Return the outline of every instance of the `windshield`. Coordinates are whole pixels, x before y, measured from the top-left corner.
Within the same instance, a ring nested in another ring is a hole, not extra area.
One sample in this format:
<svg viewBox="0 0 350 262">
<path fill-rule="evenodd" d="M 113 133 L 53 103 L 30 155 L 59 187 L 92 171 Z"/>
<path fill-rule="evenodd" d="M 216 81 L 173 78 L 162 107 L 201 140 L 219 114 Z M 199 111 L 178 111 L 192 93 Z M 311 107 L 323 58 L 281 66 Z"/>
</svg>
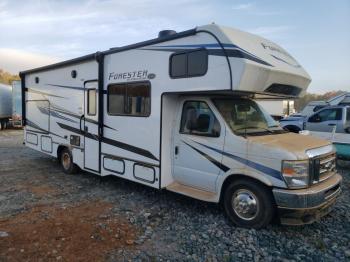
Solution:
<svg viewBox="0 0 350 262">
<path fill-rule="evenodd" d="M 222 116 L 233 132 L 240 135 L 256 133 L 271 133 L 282 130 L 274 119 L 260 106 L 252 100 L 239 98 L 225 98 L 221 99 L 214 99 L 214 104 L 218 109 Z"/>
</svg>

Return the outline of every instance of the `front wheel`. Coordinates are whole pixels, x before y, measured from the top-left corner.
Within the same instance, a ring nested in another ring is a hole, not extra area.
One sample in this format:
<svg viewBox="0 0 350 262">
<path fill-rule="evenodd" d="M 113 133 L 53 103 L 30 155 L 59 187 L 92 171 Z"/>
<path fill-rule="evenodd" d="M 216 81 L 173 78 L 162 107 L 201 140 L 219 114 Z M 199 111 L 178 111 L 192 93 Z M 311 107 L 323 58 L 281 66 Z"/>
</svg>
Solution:
<svg viewBox="0 0 350 262">
<path fill-rule="evenodd" d="M 77 172 L 78 171 L 78 167 L 73 161 L 73 157 L 71 152 L 68 148 L 64 148 L 61 152 L 60 157 L 60 163 L 62 167 L 64 172 L 68 174 L 73 174 Z"/>
<path fill-rule="evenodd" d="M 238 226 L 258 229 L 264 227 L 269 224 L 274 216 L 275 210 L 274 203 L 271 191 L 266 187 L 250 180 L 241 179 L 232 182 L 226 189 L 224 193 L 224 206 L 226 214 L 232 222 Z"/>
</svg>

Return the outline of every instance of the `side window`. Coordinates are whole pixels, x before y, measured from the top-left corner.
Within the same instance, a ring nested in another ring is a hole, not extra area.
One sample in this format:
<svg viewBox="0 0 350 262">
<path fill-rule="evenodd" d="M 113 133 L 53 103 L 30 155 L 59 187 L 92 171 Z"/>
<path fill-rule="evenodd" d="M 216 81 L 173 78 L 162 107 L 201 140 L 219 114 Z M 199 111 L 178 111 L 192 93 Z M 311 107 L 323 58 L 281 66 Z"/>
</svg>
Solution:
<svg viewBox="0 0 350 262">
<path fill-rule="evenodd" d="M 309 122 L 321 122 L 333 120 L 341 120 L 342 118 L 342 109 L 340 108 L 336 108 L 332 109 L 325 109 L 316 114 L 311 117 L 310 116 Z"/>
<path fill-rule="evenodd" d="M 87 100 L 88 107 L 87 114 L 90 115 L 95 116 L 96 114 L 96 98 L 97 100 L 96 91 L 97 93 L 96 89 L 88 89 Z"/>
<path fill-rule="evenodd" d="M 208 55 L 207 50 L 203 49 L 199 49 L 201 50 L 190 51 L 179 53 L 173 54 L 170 58 L 170 76 L 173 78 L 184 78 L 188 77 L 201 76 L 206 74 L 208 67 Z"/>
<path fill-rule="evenodd" d="M 346 115 L 347 113 L 346 120 L 350 122 L 350 107 L 347 108 L 347 112 Z"/>
<path fill-rule="evenodd" d="M 150 86 L 150 82 L 138 82 L 140 83 L 113 84 L 108 87 L 108 104 L 107 108 L 108 114 L 113 115 L 120 115 L 141 116 L 145 117 L 150 115 L 151 109 Z"/>
<path fill-rule="evenodd" d="M 185 134 L 199 135 L 203 136 L 218 137 L 220 136 L 220 124 L 211 110 L 205 102 L 197 101 L 188 101 L 184 103 L 181 120 L 180 133 Z"/>
</svg>

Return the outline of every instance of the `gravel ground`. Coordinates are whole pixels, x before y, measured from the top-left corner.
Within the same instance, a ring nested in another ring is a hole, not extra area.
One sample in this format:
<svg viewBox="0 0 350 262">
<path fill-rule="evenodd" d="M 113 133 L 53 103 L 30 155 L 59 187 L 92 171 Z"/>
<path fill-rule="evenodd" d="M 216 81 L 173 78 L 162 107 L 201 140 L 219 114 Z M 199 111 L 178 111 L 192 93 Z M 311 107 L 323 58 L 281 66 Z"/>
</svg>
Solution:
<svg viewBox="0 0 350 262">
<path fill-rule="evenodd" d="M 74 176 L 66 175 L 62 172 L 56 160 L 45 155 L 22 146 L 22 131 L 18 130 L 0 131 L 0 262 L 16 260 L 13 256 L 7 254 L 11 251 L 26 254 L 27 250 L 21 247 L 29 244 L 22 241 L 15 242 L 8 250 L 1 249 L 10 243 L 12 232 L 4 230 L 10 221 L 33 214 L 42 217 L 43 211 L 37 208 L 48 206 L 47 212 L 57 213 L 66 208 L 88 203 L 106 205 L 106 213 L 96 218 L 110 220 L 118 218 L 119 222 L 133 232 L 132 239 L 124 238 L 121 242 L 119 234 L 115 235 L 119 242 L 114 246 L 109 244 L 96 255 L 96 252 L 83 261 L 165 261 L 169 260 L 206 261 L 350 261 L 350 170 L 341 170 L 344 179 L 343 192 L 332 212 L 320 221 L 311 225 L 295 227 L 272 225 L 262 230 L 236 228 L 226 219 L 221 208 L 214 204 L 210 204 L 165 191 L 159 191 L 114 177 L 107 177 L 101 180 L 97 176 L 82 172 Z M 112 241 L 98 236 L 98 231 L 84 245 L 84 251 L 89 255 L 97 241 Z M 55 258 L 62 261 L 70 261 L 60 249 L 49 252 L 50 256 L 44 254 L 43 260 Z M 37 244 L 31 248 L 30 254 L 43 252 L 39 247 L 44 244 L 38 240 Z M 47 229 L 46 242 L 53 232 Z M 36 261 L 33 257 L 27 255 L 25 260 Z M 26 227 L 36 224 L 32 222 Z M 120 224 L 113 224 L 114 228 Z M 29 236 L 28 241 L 32 241 Z"/>
</svg>

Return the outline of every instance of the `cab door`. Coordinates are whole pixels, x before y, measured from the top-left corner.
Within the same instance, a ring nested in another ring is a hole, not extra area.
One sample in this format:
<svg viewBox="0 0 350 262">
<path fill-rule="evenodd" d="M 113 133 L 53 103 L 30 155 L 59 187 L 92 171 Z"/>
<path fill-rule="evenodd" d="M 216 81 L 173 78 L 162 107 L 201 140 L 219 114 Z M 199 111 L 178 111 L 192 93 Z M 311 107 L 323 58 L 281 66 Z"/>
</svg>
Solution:
<svg viewBox="0 0 350 262">
<path fill-rule="evenodd" d="M 84 146 L 84 168 L 97 172 L 100 172 L 99 162 L 100 162 L 99 146 L 98 117 L 98 90 L 97 92 L 98 85 L 98 81 L 94 81 L 85 83 L 84 96 L 84 116 L 83 120 Z"/>
<path fill-rule="evenodd" d="M 173 176 L 175 181 L 185 185 L 197 188 L 211 192 L 216 192 L 216 181 L 221 172 L 228 171 L 221 164 L 223 156 L 222 153 L 224 145 L 224 136 L 225 134 L 224 125 L 220 126 L 220 124 L 207 102 L 198 100 L 184 101 L 179 123 L 174 131 L 173 156 Z"/>
<path fill-rule="evenodd" d="M 337 126 L 336 132 L 341 132 L 342 126 L 342 108 L 325 108 L 313 115 L 308 118 L 305 124 L 305 128 L 306 130 L 322 132 L 332 132 L 335 125 L 336 126 Z"/>
</svg>

